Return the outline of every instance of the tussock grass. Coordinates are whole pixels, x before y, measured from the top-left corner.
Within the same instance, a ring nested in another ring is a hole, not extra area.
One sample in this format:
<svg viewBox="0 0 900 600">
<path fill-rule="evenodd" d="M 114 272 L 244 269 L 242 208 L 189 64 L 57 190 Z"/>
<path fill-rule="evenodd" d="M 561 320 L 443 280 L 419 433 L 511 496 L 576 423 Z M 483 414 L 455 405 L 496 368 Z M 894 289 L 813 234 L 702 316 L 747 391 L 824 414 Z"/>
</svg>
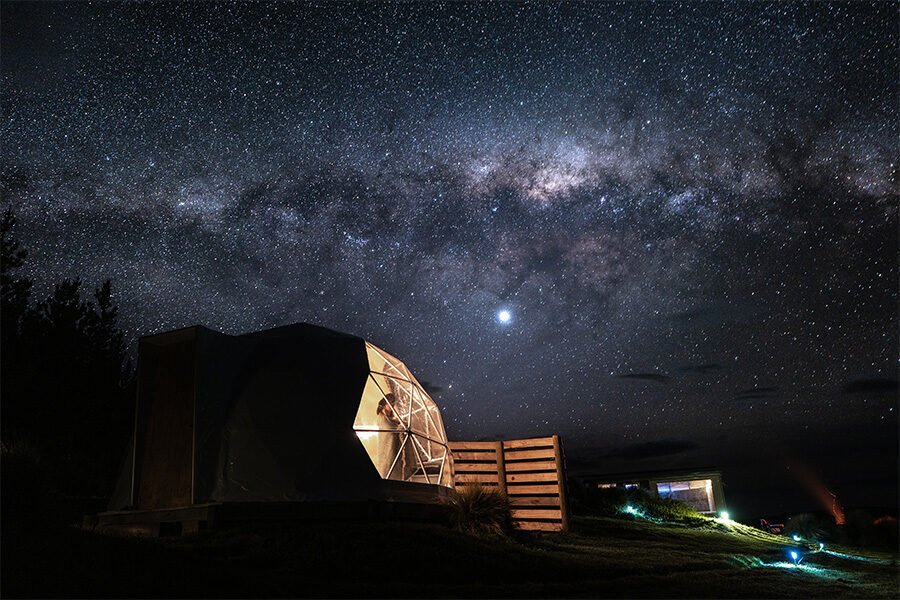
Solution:
<svg viewBox="0 0 900 600">
<path fill-rule="evenodd" d="M 509 499 L 497 489 L 485 487 L 478 484 L 466 486 L 458 491 L 453 491 L 452 502 L 454 510 L 454 522 L 458 530 L 468 533 L 479 534 L 507 535 L 512 532 L 514 528 L 512 519 L 511 506 Z"/>
</svg>

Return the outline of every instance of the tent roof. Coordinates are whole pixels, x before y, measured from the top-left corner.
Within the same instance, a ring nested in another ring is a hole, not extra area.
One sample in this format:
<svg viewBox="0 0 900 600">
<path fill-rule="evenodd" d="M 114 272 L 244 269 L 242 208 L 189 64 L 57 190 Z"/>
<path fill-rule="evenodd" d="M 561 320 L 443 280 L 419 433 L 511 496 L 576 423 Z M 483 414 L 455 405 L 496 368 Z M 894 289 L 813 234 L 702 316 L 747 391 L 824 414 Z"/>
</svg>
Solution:
<svg viewBox="0 0 900 600">
<path fill-rule="evenodd" d="M 301 322 L 243 334 L 236 337 L 249 338 L 289 338 L 293 337 L 304 338 L 318 337 L 352 339 L 363 339 L 356 336 L 309 323 Z"/>
<path fill-rule="evenodd" d="M 363 340 L 358 336 L 338 331 L 305 322 L 301 322 L 277 327 L 235 335 L 226 334 L 200 324 L 144 335 L 140 339 L 145 342 L 156 345 L 165 345 L 196 337 L 198 332 L 208 332 L 233 338 L 253 339 L 272 338 L 327 338 L 353 340 Z"/>
</svg>

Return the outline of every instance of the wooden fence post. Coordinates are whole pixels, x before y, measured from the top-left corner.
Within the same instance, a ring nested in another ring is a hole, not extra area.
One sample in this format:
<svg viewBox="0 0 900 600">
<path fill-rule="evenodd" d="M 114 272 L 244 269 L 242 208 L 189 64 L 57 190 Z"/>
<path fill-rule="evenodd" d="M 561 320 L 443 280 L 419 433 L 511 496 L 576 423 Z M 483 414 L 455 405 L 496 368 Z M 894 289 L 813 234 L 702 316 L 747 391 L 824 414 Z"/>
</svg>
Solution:
<svg viewBox="0 0 900 600">
<path fill-rule="evenodd" d="M 486 442 L 454 442 L 449 445 L 453 453 L 455 489 L 460 490 L 471 484 L 482 482 L 501 492 L 510 500 L 513 520 L 517 528 L 527 531 L 557 532 L 567 530 L 569 523 L 565 485 L 565 467 L 562 454 L 561 442 L 558 436 Z"/>
<path fill-rule="evenodd" d="M 499 491 L 505 496 L 507 495 L 506 471 L 503 445 L 503 441 L 496 441 L 496 456 L 498 480 Z"/>
<path fill-rule="evenodd" d="M 557 434 L 552 435 L 559 490 L 562 531 L 569 531 L 569 518 L 567 505 L 565 472 L 562 452 L 560 440 Z"/>
</svg>

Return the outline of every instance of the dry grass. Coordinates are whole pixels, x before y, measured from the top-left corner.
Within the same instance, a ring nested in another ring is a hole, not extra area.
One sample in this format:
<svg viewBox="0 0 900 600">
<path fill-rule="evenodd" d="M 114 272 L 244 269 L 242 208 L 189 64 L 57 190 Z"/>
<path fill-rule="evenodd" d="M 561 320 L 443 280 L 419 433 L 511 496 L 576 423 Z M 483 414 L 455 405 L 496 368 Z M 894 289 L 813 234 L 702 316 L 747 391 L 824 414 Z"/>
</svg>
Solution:
<svg viewBox="0 0 900 600">
<path fill-rule="evenodd" d="M 459 530 L 467 533 L 480 534 L 507 535 L 513 531 L 511 505 L 508 498 L 497 489 L 476 485 L 465 486 L 461 491 L 454 491 L 452 498 L 455 525 Z"/>
</svg>

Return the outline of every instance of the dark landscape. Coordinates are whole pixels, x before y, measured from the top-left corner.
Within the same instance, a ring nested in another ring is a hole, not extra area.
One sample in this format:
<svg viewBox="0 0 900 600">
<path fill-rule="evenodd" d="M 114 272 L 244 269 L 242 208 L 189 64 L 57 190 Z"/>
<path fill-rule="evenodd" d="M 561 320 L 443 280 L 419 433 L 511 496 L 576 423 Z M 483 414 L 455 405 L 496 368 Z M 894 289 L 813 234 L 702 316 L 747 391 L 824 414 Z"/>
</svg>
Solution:
<svg viewBox="0 0 900 600">
<path fill-rule="evenodd" d="M 73 597 L 589 597 L 896 598 L 898 579 L 897 554 L 840 548 L 845 555 L 813 554 L 798 567 L 788 557 L 789 540 L 739 526 L 677 526 L 602 517 L 576 518 L 574 533 L 504 539 L 472 537 L 441 526 L 418 524 L 314 524 L 284 527 L 248 527 L 190 538 L 150 540 L 109 537 L 71 529 L 24 540 L 12 553 L 4 546 L 6 568 L 13 577 L 4 581 L 4 596 Z"/>
</svg>

